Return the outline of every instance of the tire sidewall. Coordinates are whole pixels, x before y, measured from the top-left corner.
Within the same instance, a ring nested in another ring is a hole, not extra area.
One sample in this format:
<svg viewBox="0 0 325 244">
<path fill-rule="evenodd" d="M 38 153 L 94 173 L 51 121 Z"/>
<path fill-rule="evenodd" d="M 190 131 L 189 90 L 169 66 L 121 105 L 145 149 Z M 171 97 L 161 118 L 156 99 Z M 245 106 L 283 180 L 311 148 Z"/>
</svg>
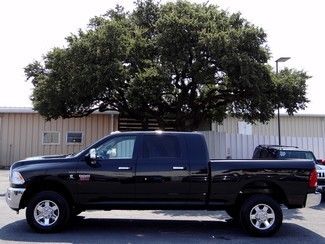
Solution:
<svg viewBox="0 0 325 244">
<path fill-rule="evenodd" d="M 276 233 L 282 225 L 283 215 L 280 205 L 272 198 L 266 195 L 256 195 L 247 199 L 243 204 L 240 211 L 240 218 L 241 224 L 244 229 L 245 230 L 252 235 L 261 237 L 265 237 L 270 236 Z M 274 222 L 271 227 L 265 230 L 258 229 L 251 223 L 250 218 L 250 213 L 252 209 L 253 208 L 259 204 L 265 204 L 269 206 L 274 212 L 275 218 Z"/>
<path fill-rule="evenodd" d="M 70 208 L 68 203 L 63 196 L 56 192 L 52 191 L 44 191 L 36 194 L 30 201 L 27 206 L 26 213 L 26 218 L 28 223 L 32 228 L 38 232 L 46 233 L 55 232 L 61 230 L 67 223 L 70 217 Z M 34 210 L 37 205 L 38 204 L 45 200 L 49 200 L 54 202 L 58 206 L 59 210 L 59 216 L 57 220 L 53 225 L 47 226 L 43 226 L 38 223 L 37 222 L 34 217 Z"/>
</svg>

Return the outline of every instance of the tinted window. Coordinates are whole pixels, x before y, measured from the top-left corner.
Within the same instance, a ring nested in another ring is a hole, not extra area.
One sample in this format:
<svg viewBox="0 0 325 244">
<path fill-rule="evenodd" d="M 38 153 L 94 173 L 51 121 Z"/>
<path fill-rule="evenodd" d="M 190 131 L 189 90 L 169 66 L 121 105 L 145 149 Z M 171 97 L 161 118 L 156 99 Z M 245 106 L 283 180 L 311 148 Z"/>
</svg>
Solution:
<svg viewBox="0 0 325 244">
<path fill-rule="evenodd" d="M 279 151 L 279 159 L 310 159 L 315 160 L 310 152 L 296 151 Z"/>
<path fill-rule="evenodd" d="M 260 159 L 275 159 L 276 157 L 276 153 L 274 152 L 277 152 L 271 149 L 261 149 L 260 154 Z"/>
<path fill-rule="evenodd" d="M 180 146 L 177 137 L 170 135 L 146 135 L 144 136 L 143 147 L 143 158 L 166 158 L 164 157 L 173 158 L 179 158 L 180 156 Z"/>
<path fill-rule="evenodd" d="M 306 159 L 315 160 L 314 156 L 312 152 L 305 152 L 306 158 Z"/>
<path fill-rule="evenodd" d="M 263 159 L 268 159 L 269 158 L 269 154 L 267 150 L 266 149 L 262 149 L 260 153 L 260 158 Z"/>
<path fill-rule="evenodd" d="M 253 155 L 253 159 L 259 159 L 260 157 L 260 149 L 256 148 L 254 151 Z"/>
</svg>

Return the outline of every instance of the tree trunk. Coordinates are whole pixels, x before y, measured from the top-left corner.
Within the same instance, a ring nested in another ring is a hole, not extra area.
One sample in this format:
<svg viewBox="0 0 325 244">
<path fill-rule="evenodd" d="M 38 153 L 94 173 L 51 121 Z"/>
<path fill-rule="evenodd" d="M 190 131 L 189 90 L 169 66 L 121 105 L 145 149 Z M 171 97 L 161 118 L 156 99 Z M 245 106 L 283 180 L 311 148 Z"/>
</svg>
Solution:
<svg viewBox="0 0 325 244">
<path fill-rule="evenodd" d="M 142 126 L 142 130 L 146 130 L 144 131 L 149 130 L 149 125 L 148 118 L 143 118 L 141 122 Z"/>
</svg>

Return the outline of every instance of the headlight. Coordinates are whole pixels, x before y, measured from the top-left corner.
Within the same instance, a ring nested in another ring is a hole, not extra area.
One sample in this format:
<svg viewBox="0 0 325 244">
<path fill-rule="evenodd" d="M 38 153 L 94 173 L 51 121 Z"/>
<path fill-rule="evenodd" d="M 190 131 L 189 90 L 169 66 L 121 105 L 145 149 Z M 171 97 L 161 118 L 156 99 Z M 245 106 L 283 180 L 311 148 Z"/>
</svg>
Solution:
<svg viewBox="0 0 325 244">
<path fill-rule="evenodd" d="M 20 173 L 16 171 L 12 171 L 11 178 L 10 176 L 10 181 L 11 183 L 16 185 L 20 185 L 25 183 L 25 181 L 21 174 Z"/>
</svg>

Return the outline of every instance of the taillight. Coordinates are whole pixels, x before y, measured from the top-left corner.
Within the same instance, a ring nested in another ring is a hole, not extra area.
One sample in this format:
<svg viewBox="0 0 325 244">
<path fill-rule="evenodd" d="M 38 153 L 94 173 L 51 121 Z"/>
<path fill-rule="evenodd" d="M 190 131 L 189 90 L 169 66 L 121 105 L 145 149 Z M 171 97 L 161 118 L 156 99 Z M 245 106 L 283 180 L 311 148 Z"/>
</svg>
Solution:
<svg viewBox="0 0 325 244">
<path fill-rule="evenodd" d="M 311 172 L 309 176 L 309 187 L 312 188 L 316 188 L 317 186 L 317 172 L 315 168 L 311 171 Z"/>
</svg>

